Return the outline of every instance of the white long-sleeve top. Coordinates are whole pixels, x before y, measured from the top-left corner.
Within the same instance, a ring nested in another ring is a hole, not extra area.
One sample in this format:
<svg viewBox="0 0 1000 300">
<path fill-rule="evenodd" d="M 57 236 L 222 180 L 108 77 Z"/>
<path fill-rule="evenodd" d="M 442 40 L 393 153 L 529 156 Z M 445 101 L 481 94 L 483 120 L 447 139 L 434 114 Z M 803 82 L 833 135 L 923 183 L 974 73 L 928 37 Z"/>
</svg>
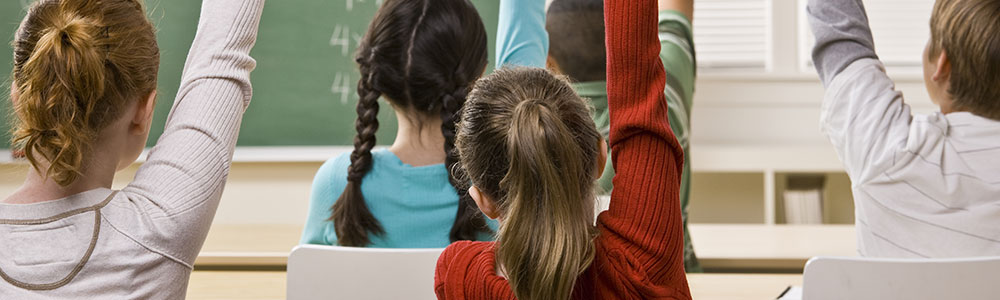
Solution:
<svg viewBox="0 0 1000 300">
<path fill-rule="evenodd" d="M 864 7 L 860 0 L 809 0 L 809 20 L 818 41 L 812 56 L 827 90 L 822 107 L 821 126 L 834 145 L 851 179 L 855 205 L 859 252 L 862 256 L 905 258 L 931 257 L 1000 256 L 1000 122 L 965 112 L 914 115 L 877 58 Z"/>
<path fill-rule="evenodd" d="M 208 233 L 226 181 L 243 114 L 251 98 L 250 73 L 257 63 L 248 55 L 256 39 L 264 0 L 204 0 L 198 29 L 183 71 L 182 81 L 163 134 L 130 184 L 120 191 L 97 189 L 62 199 L 27 205 L 0 204 L 0 299 L 183 299 L 193 264 Z"/>
</svg>

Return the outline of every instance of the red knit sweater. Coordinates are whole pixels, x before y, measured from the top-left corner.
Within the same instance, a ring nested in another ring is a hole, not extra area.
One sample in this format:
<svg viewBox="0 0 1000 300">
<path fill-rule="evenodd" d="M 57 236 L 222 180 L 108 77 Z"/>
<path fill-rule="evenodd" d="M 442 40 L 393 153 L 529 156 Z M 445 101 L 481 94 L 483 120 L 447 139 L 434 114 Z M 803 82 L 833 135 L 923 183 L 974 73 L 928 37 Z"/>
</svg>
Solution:
<svg viewBox="0 0 1000 300">
<path fill-rule="evenodd" d="M 573 299 L 691 299 L 683 265 L 683 244 L 679 198 L 678 194 L 683 161 L 683 152 L 669 126 L 666 101 L 664 96 L 665 74 L 659 55 L 656 0 L 606 0 L 605 7 L 608 62 L 608 93 L 611 118 L 611 145 L 616 173 L 610 209 L 599 216 L 597 223 L 600 233 L 596 240 L 596 257 L 591 267 L 578 279 Z M 435 278 L 435 290 L 439 299 L 515 299 L 508 282 L 496 274 L 493 242 L 460 242 L 449 246 L 439 258 Z"/>
</svg>

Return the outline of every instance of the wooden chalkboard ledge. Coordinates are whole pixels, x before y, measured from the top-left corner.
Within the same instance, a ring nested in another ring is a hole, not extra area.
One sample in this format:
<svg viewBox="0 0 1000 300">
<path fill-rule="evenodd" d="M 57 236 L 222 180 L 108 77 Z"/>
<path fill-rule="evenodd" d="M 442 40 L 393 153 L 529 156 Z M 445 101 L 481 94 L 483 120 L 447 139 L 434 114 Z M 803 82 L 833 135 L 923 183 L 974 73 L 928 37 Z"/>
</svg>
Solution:
<svg viewBox="0 0 1000 300">
<path fill-rule="evenodd" d="M 749 173 L 762 172 L 821 173 L 843 173 L 843 168 L 833 148 L 826 145 L 783 145 L 775 146 L 692 144 L 692 164 L 694 172 L 745 172 Z M 352 150 L 352 146 L 241 146 L 236 149 L 233 162 L 238 163 L 321 163 Z M 11 164 L 24 163 L 23 160 L 13 160 L 9 149 L 0 149 L 0 164 Z M 146 152 L 136 162 L 145 162 Z"/>
</svg>

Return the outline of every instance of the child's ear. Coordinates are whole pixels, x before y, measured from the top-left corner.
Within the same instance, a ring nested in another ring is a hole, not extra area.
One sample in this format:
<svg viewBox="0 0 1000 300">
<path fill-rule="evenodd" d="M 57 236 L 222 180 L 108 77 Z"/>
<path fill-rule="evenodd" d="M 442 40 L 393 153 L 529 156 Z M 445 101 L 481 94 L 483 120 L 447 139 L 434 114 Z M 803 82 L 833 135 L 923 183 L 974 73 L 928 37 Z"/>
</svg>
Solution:
<svg viewBox="0 0 1000 300">
<path fill-rule="evenodd" d="M 496 206 L 494 201 L 488 195 L 483 194 L 477 187 L 473 186 L 469 188 L 469 193 L 481 211 L 489 218 L 495 220 L 499 218 L 499 211 Z"/>
<path fill-rule="evenodd" d="M 599 143 L 600 143 L 600 150 L 598 160 L 597 172 L 596 177 L 597 179 L 601 178 L 601 177 L 604 172 L 606 167 L 607 161 L 609 159 L 608 154 L 609 154 L 608 147 L 606 140 L 602 138 Z"/>
<path fill-rule="evenodd" d="M 136 134 L 146 134 L 150 129 L 155 108 L 157 91 L 154 91 L 149 94 L 145 100 L 139 103 L 136 108 L 135 114 L 133 117 L 131 129 L 132 127 Z"/>
<path fill-rule="evenodd" d="M 950 79 L 951 69 L 951 65 L 950 60 L 947 55 L 946 51 L 941 50 L 939 55 L 935 63 L 936 69 L 932 77 L 933 81 L 947 83 Z"/>
</svg>

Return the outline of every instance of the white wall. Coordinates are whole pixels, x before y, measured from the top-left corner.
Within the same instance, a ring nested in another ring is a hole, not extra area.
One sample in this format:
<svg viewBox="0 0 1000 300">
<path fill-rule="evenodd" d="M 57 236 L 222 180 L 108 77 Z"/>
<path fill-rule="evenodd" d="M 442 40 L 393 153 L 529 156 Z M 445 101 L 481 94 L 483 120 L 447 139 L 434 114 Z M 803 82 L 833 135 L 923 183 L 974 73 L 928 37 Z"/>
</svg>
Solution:
<svg viewBox="0 0 1000 300">
<path fill-rule="evenodd" d="M 719 76 L 705 75 L 698 79 L 692 118 L 692 144 L 700 145 L 828 145 L 826 138 L 820 133 L 819 120 L 820 106 L 824 91 L 818 80 L 809 77 L 793 78 L 769 78 L 765 75 L 751 76 Z M 904 76 L 905 80 L 897 81 L 897 87 L 918 112 L 929 112 L 936 109 L 927 96 L 922 82 Z"/>
</svg>

